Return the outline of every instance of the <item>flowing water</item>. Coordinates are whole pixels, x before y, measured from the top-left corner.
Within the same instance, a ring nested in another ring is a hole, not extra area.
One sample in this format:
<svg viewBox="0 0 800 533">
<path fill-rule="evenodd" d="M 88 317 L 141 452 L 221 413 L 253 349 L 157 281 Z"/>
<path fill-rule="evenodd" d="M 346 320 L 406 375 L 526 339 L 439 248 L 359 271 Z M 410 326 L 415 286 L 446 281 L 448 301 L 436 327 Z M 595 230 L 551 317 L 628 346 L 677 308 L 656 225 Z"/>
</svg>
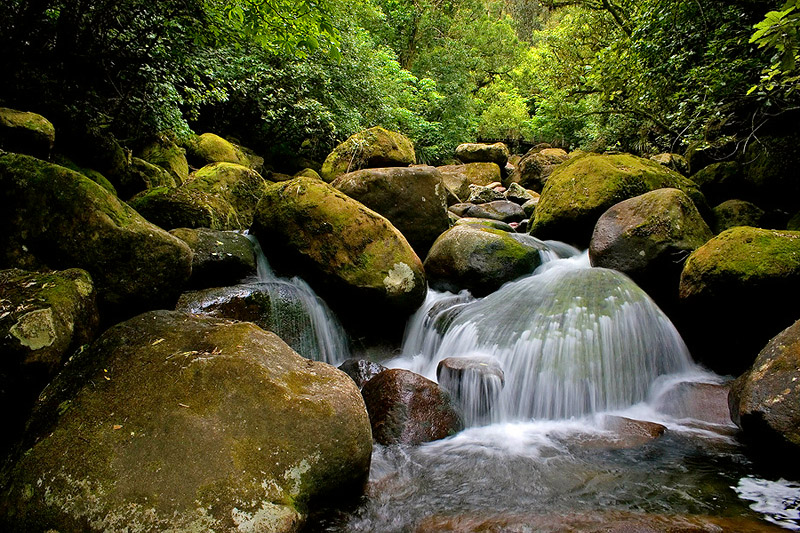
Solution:
<svg viewBox="0 0 800 533">
<path fill-rule="evenodd" d="M 460 384 L 467 429 L 450 438 L 415 447 L 375 445 L 367 495 L 356 510 L 313 520 L 309 530 L 360 532 L 455 531 L 579 531 L 562 525 L 571 520 L 595 526 L 636 517 L 712 517 L 727 521 L 720 531 L 738 531 L 740 526 L 770 527 L 768 521 L 790 529 L 800 529 L 800 486 L 780 479 L 763 479 L 735 439 L 734 424 L 695 406 L 677 408 L 675 397 L 688 387 L 715 388 L 725 380 L 695 365 L 675 328 L 649 297 L 628 278 L 611 270 L 590 268 L 587 256 L 558 243 L 550 243 L 535 274 L 504 285 L 500 290 L 479 300 L 470 295 L 430 292 L 425 303 L 409 322 L 400 356 L 381 362 L 388 367 L 410 369 L 436 381 L 437 367 L 444 358 L 470 357 L 500 365 L 505 377 L 480 381 Z M 662 424 L 667 429 L 661 438 L 639 440 L 613 430 L 612 422 L 620 417 Z"/>
</svg>

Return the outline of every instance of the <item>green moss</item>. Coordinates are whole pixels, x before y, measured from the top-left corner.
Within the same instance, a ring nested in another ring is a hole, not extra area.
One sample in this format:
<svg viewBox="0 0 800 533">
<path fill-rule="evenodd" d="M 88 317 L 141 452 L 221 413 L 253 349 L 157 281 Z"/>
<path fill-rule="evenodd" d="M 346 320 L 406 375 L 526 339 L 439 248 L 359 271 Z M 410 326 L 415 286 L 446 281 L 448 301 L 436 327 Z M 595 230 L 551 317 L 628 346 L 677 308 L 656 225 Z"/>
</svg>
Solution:
<svg viewBox="0 0 800 533">
<path fill-rule="evenodd" d="M 336 147 L 323 164 L 320 175 L 327 182 L 331 182 L 337 177 L 348 172 L 368 167 L 397 166 L 405 166 L 417 163 L 413 145 L 410 140 L 398 133 L 389 131 L 380 127 L 375 127 L 355 134 Z"/>
</svg>

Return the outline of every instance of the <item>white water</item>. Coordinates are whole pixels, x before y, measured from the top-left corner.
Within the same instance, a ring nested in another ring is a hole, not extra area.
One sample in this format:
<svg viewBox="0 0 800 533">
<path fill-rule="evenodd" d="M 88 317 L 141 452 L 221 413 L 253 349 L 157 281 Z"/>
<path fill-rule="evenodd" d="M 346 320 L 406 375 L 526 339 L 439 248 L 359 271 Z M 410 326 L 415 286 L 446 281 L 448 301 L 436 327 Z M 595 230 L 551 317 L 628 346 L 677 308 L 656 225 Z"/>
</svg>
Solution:
<svg viewBox="0 0 800 533">
<path fill-rule="evenodd" d="M 401 356 L 387 365 L 410 369 L 435 380 L 437 364 L 444 358 L 479 356 L 496 358 L 504 370 L 506 384 L 492 413 L 493 422 L 533 419 L 564 419 L 629 407 L 646 399 L 652 385 L 659 376 L 695 370 L 685 345 L 672 324 L 647 295 L 625 276 L 614 271 L 589 267 L 587 255 L 547 261 L 532 275 L 507 284 L 483 299 L 473 300 L 465 293 L 455 295 L 430 292 L 425 305 L 410 321 Z"/>
</svg>

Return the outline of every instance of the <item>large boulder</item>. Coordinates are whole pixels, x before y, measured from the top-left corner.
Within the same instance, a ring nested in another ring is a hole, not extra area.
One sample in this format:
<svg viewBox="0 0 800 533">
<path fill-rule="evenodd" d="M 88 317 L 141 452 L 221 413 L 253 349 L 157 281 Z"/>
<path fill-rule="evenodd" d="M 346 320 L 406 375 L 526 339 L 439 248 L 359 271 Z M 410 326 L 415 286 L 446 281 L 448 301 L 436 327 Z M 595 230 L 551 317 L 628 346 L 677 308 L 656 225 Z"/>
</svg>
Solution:
<svg viewBox="0 0 800 533">
<path fill-rule="evenodd" d="M 78 173 L 28 156 L 13 154 L 0 154 L 0 228 L 0 267 L 35 268 L 45 266 L 55 269 L 78 267 L 89 271 L 96 286 L 102 319 L 111 319 L 117 316 L 130 316 L 146 309 L 172 307 L 190 275 L 192 252 L 185 243 L 148 222 L 135 211 L 92 181 Z"/>
<path fill-rule="evenodd" d="M 4 429 L 0 438 L 0 452 L 5 452 L 8 444 L 21 432 L 22 424 L 29 413 L 35 399 L 44 387 L 60 369 L 67 357 L 81 345 L 93 339 L 99 323 L 93 282 L 87 271 L 76 269 L 47 273 L 10 269 L 0 271 L 0 350 L 3 355 L 0 362 L 0 420 Z"/>
<path fill-rule="evenodd" d="M 443 178 L 445 186 L 452 192 L 459 202 L 466 201 L 470 194 L 470 185 L 475 185 L 486 186 L 493 183 L 501 181 L 501 168 L 495 163 L 476 162 L 467 164 L 442 166 L 438 168 Z"/>
<path fill-rule="evenodd" d="M 485 144 L 483 143 L 464 143 L 457 147 L 455 153 L 455 157 L 464 163 L 473 163 L 480 162 L 495 163 L 501 168 L 505 167 L 510 155 L 508 148 L 504 143 Z"/>
<path fill-rule="evenodd" d="M 539 252 L 545 245 L 526 235 L 516 235 L 500 230 L 478 225 L 465 224 L 455 226 L 440 236 L 434 244 L 424 263 L 425 268 L 431 287 L 438 290 L 456 292 L 466 288 L 477 296 L 483 296 L 496 290 L 505 283 L 532 272 L 541 262 Z"/>
<path fill-rule="evenodd" d="M 739 374 L 751 365 L 759 351 L 769 339 L 792 323 L 796 316 L 793 296 L 800 293 L 800 232 L 770 230 L 747 227 L 735 227 L 720 234 L 692 253 L 687 260 L 680 280 L 681 318 L 678 325 L 694 357 L 720 373 Z"/>
<path fill-rule="evenodd" d="M 192 174 L 187 183 L 183 187 L 187 189 L 201 192 L 225 201 L 231 205 L 236 213 L 236 223 L 237 229 L 247 229 L 252 223 L 253 213 L 258 202 L 263 194 L 268 182 L 258 173 L 251 169 L 235 163 L 220 162 L 207 165 Z"/>
<path fill-rule="evenodd" d="M 179 182 L 166 169 L 148 162 L 140 158 L 132 157 L 126 172 L 117 174 L 116 179 L 117 184 L 116 188 L 120 197 L 124 199 L 130 199 L 135 195 L 143 191 L 159 187 L 176 187 Z"/>
<path fill-rule="evenodd" d="M 514 172 L 511 177 L 511 181 L 517 183 L 526 188 L 539 192 L 543 190 L 545 184 L 555 168 L 569 158 L 567 152 L 562 149 L 552 148 L 547 148 L 539 151 L 535 148 L 530 151 L 519 161 Z"/>
<path fill-rule="evenodd" d="M 188 163 L 196 168 L 201 168 L 209 164 L 217 162 L 225 162 L 239 164 L 254 169 L 263 164 L 263 160 L 259 161 L 260 158 L 253 158 L 238 146 L 223 138 L 213 133 L 204 133 L 190 139 L 185 146 Z"/>
<path fill-rule="evenodd" d="M 762 227 L 766 219 L 766 212 L 754 204 L 744 200 L 731 199 L 725 201 L 713 208 L 714 227 L 714 231 L 718 233 L 737 226 L 743 226 Z"/>
<path fill-rule="evenodd" d="M 239 233 L 227 231 L 218 231 L 205 228 L 194 229 L 188 228 L 178 228 L 169 232 L 188 244 L 193 253 L 192 272 L 187 287 L 196 288 L 203 288 L 233 285 L 247 277 L 256 275 L 257 269 L 255 251 L 252 242 L 245 236 Z"/>
<path fill-rule="evenodd" d="M 179 185 L 188 179 L 189 169 L 185 149 L 181 148 L 173 141 L 167 138 L 163 137 L 155 140 L 143 148 L 140 154 L 141 159 L 158 166 L 162 167 L 168 171 Z"/>
<path fill-rule="evenodd" d="M 229 230 L 240 229 L 239 219 L 235 210 L 231 204 L 224 199 L 205 192 L 187 187 L 157 187 L 139 193 L 129 200 L 128 204 L 149 221 L 163 229 L 168 230 L 179 228 L 208 228 L 216 230 Z"/>
<path fill-rule="evenodd" d="M 542 239 L 560 240 L 583 247 L 588 245 L 595 223 L 607 209 L 624 200 L 661 188 L 678 188 L 689 196 L 704 216 L 708 210 L 705 201 L 696 184 L 683 176 L 655 162 L 627 154 L 600 155 L 588 153 L 576 156 L 558 166 L 547 181 L 536 209 L 531 229 L 532 234 Z"/>
<path fill-rule="evenodd" d="M 364 168 L 375 168 L 397 166 L 408 166 L 416 163 L 416 156 L 412 142 L 406 137 L 399 133 L 390 131 L 380 127 L 374 127 L 355 134 L 339 145 L 328 156 L 323 164 L 320 174 L 325 181 L 330 182 L 339 176 L 343 174 Z"/>
<path fill-rule="evenodd" d="M 308 511 L 318 502 L 359 497 L 367 478 L 372 448 L 369 420 L 359 391 L 348 376 L 328 365 L 301 358 L 273 334 L 253 325 L 160 310 L 142 315 L 113 327 L 71 362 L 42 395 L 29 424 L 23 453 L 17 463 L 4 471 L 0 523 L 5 530 L 78 532 L 89 531 L 249 531 L 296 532 Z"/>
<path fill-rule="evenodd" d="M 449 394 L 435 383 L 411 371 L 399 369 L 391 369 L 379 373 L 363 385 L 362 392 L 371 423 L 373 440 L 382 445 L 399 444 L 415 445 L 449 437 L 464 428 L 460 414 L 454 408 Z"/>
<path fill-rule="evenodd" d="M 55 137 L 55 129 L 52 123 L 44 117 L 36 113 L 22 111 L 0 107 L 0 149 L 27 154 L 44 159 L 48 159 L 53 148 Z"/>
<path fill-rule="evenodd" d="M 589 255 L 592 265 L 617 270 L 629 276 L 664 308 L 668 309 L 676 303 L 680 276 L 686 257 L 713 237 L 713 234 L 690 198 L 680 190 L 668 188 L 655 190 L 619 203 L 607 210 L 599 219 L 595 227 L 589 248 Z"/>
<path fill-rule="evenodd" d="M 463 217 L 490 219 L 506 223 L 519 222 L 526 218 L 525 210 L 517 203 L 506 200 L 496 200 L 490 202 L 479 204 L 463 204 L 468 207 L 461 213 Z"/>
<path fill-rule="evenodd" d="M 437 237 L 450 227 L 447 209 L 447 196 L 441 175 L 436 168 L 428 166 L 417 166 L 405 168 L 395 167 L 362 170 L 342 175 L 333 181 L 330 185 L 385 217 L 403 234 L 420 257 L 424 257 Z"/>
<path fill-rule="evenodd" d="M 269 187 L 259 203 L 251 230 L 265 249 L 273 267 L 288 274 L 299 274 L 337 311 L 345 322 L 362 329 L 388 324 L 399 317 L 404 321 L 424 300 L 428 288 L 421 261 L 401 233 L 385 218 L 322 181 L 311 178 L 299 177 Z"/>
<path fill-rule="evenodd" d="M 787 459 L 793 464 L 800 447 L 800 320 L 774 337 L 761 351 L 750 369 L 733 383 L 730 391 L 729 402 L 732 418 L 743 431 L 746 438 L 762 448 L 766 448 L 771 456 L 781 462 Z"/>
</svg>

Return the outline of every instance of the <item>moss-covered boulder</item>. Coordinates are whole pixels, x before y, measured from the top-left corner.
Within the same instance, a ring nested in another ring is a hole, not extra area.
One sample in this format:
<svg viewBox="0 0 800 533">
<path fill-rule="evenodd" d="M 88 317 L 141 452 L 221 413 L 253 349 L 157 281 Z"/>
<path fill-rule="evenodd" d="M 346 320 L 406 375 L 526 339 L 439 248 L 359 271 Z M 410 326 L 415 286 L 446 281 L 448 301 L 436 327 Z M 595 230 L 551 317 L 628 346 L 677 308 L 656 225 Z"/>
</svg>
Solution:
<svg viewBox="0 0 800 533">
<path fill-rule="evenodd" d="M 205 133 L 191 138 L 185 145 L 187 161 L 192 166 L 196 168 L 201 168 L 209 164 L 217 162 L 224 162 L 233 163 L 253 168 L 253 163 L 248 155 L 239 147 L 227 140 L 213 133 Z"/>
<path fill-rule="evenodd" d="M 163 168 L 133 156 L 126 172 L 117 176 L 118 190 L 120 197 L 124 199 L 128 199 L 143 191 L 159 187 L 175 187 L 179 184 L 170 172 Z"/>
<path fill-rule="evenodd" d="M 293 532 L 299 529 L 305 515 L 317 502 L 359 497 L 367 477 L 372 447 L 369 423 L 363 401 L 350 377 L 330 366 L 300 357 L 274 335 L 253 325 L 159 310 L 141 315 L 109 329 L 88 349 L 76 357 L 42 395 L 27 429 L 25 452 L 19 461 L 3 473 L 0 520 L 5 530 L 74 532 L 81 531 L 252 531 Z"/>
<path fill-rule="evenodd" d="M 661 153 L 650 157 L 650 159 L 671 169 L 676 171 L 685 176 L 689 176 L 689 164 L 685 157 L 679 154 L 671 153 Z"/>
<path fill-rule="evenodd" d="M 405 237 L 420 257 L 424 257 L 437 237 L 450 227 L 447 211 L 447 197 L 441 174 L 436 168 L 429 166 L 416 166 L 405 168 L 396 167 L 373 169 L 366 169 L 342 175 L 331 183 L 333 187 L 387 218 Z"/>
<path fill-rule="evenodd" d="M 253 213 L 258 202 L 263 194 L 268 182 L 257 172 L 239 164 L 222 162 L 210 164 L 193 173 L 184 187 L 188 189 L 205 193 L 225 201 L 234 208 L 238 220 L 236 229 L 247 229 L 252 223 Z"/>
<path fill-rule="evenodd" d="M 725 201 L 713 208 L 714 230 L 717 234 L 734 227 L 741 226 L 762 227 L 766 218 L 766 212 L 754 204 L 744 200 L 731 199 Z"/>
<path fill-rule="evenodd" d="M 187 287 L 196 288 L 221 287 L 235 284 L 247 277 L 256 275 L 256 261 L 254 248 L 252 242 L 245 236 L 236 232 L 211 230 L 207 228 L 177 228 L 169 232 L 188 244 L 193 253 L 191 276 Z"/>
<path fill-rule="evenodd" d="M 0 386 L 0 420 L 4 429 L 0 438 L 0 452 L 5 452 L 9 443 L 20 434 L 23 423 L 29 413 L 35 399 L 47 383 L 61 368 L 62 364 L 77 348 L 93 339 L 99 323 L 94 286 L 88 273 L 80 268 L 48 273 L 10 269 L 0 271 Z"/>
<path fill-rule="evenodd" d="M 81 167 L 68 158 L 61 156 L 55 156 L 52 161 L 59 165 L 82 174 L 101 186 L 113 195 L 118 196 L 117 191 L 113 184 L 98 171 L 89 168 Z"/>
<path fill-rule="evenodd" d="M 616 270 L 627 274 L 665 309 L 671 309 L 677 301 L 679 280 L 685 259 L 689 254 L 712 238 L 713 234 L 690 198 L 678 189 L 665 188 L 649 192 L 614 205 L 601 216 L 595 227 L 589 247 L 589 255 L 592 265 Z"/>
<path fill-rule="evenodd" d="M 406 137 L 399 133 L 390 131 L 380 127 L 374 127 L 355 134 L 339 145 L 329 154 L 322 166 L 320 173 L 321 177 L 327 182 L 331 182 L 340 175 L 365 168 L 375 168 L 397 166 L 408 166 L 416 163 L 416 156 L 412 142 Z"/>
<path fill-rule="evenodd" d="M 392 369 L 381 372 L 364 384 L 362 393 L 369 415 L 374 440 L 382 445 L 399 444 L 415 445 L 449 437 L 463 429 L 463 423 L 460 413 L 456 410 L 448 392 L 432 381 L 410 371 L 401 369 Z"/>
<path fill-rule="evenodd" d="M 542 239 L 560 240 L 583 247 L 588 245 L 595 223 L 607 209 L 624 200 L 661 188 L 677 188 L 687 194 L 704 215 L 708 212 L 706 203 L 696 184 L 683 176 L 655 162 L 627 154 L 614 154 L 602 155 L 588 153 L 574 156 L 554 170 L 542 192 L 531 227 L 531 233 Z"/>
<path fill-rule="evenodd" d="M 258 206 L 251 231 L 261 242 L 274 268 L 289 274 L 299 274 L 352 326 L 369 329 L 381 325 L 386 326 L 399 317 L 403 320 L 423 302 L 427 291 L 426 279 L 421 262 L 405 238 L 387 219 L 322 181 L 311 178 L 300 177 L 269 186 Z"/>
<path fill-rule="evenodd" d="M 740 164 L 732 161 L 714 163 L 701 169 L 691 176 L 691 180 L 697 184 L 710 204 L 715 205 L 729 199 L 746 198 L 753 192 L 745 186 L 743 171 Z"/>
<path fill-rule="evenodd" d="M 470 185 L 486 186 L 492 183 L 500 182 L 502 178 L 500 167 L 495 163 L 479 162 L 459 165 L 449 165 L 438 167 L 438 169 L 442 175 L 445 185 L 460 202 L 466 201 L 470 194 Z"/>
<path fill-rule="evenodd" d="M 181 148 L 173 141 L 167 138 L 160 138 L 144 147 L 139 155 L 143 160 L 166 169 L 174 179 L 178 185 L 186 181 L 189 174 L 189 169 L 185 149 Z"/>
<path fill-rule="evenodd" d="M 761 351 L 750 369 L 733 383 L 730 391 L 729 402 L 732 418 L 742 430 L 746 439 L 762 449 L 766 449 L 773 460 L 783 464 L 787 461 L 796 464 L 795 457 L 800 448 L 800 320 L 774 337 Z"/>
<path fill-rule="evenodd" d="M 467 289 L 477 296 L 483 296 L 497 290 L 500 286 L 521 276 L 529 274 L 541 263 L 539 252 L 545 245 L 527 235 L 517 235 L 489 227 L 466 224 L 455 226 L 440 236 L 434 244 L 425 261 L 424 265 L 431 287 L 438 290 L 456 292 Z"/>
<path fill-rule="evenodd" d="M 0 266 L 32 269 L 45 266 L 56 269 L 78 267 L 89 271 L 96 286 L 102 319 L 110 319 L 116 316 L 130 316 L 142 310 L 172 306 L 190 275 L 192 253 L 186 244 L 145 220 L 135 211 L 92 181 L 78 173 L 28 156 L 15 154 L 0 154 L 0 225 L 5 229 L 0 234 Z"/>
<path fill-rule="evenodd" d="M 767 341 L 792 323 L 796 319 L 795 296 L 800 294 L 800 232 L 770 230 L 747 227 L 735 227 L 720 234 L 695 251 L 687 260 L 680 279 L 681 317 L 679 327 L 694 357 L 720 373 L 738 374 L 748 368 Z"/>
<path fill-rule="evenodd" d="M 568 153 L 562 149 L 552 148 L 548 148 L 540 150 L 535 148 L 530 151 L 520 160 L 511 176 L 511 181 L 519 184 L 524 187 L 538 192 L 542 191 L 549 177 L 556 167 L 568 159 Z"/>
<path fill-rule="evenodd" d="M 503 143 L 486 144 L 484 143 L 464 143 L 457 147 L 455 153 L 455 157 L 464 163 L 472 163 L 481 162 L 496 163 L 502 169 L 508 161 L 510 154 L 507 146 Z"/>
<path fill-rule="evenodd" d="M 0 107 L 0 148 L 7 151 L 27 154 L 44 159 L 48 159 L 53 148 L 55 137 L 55 129 L 52 123 L 44 117 L 36 113 L 22 111 Z"/>
<path fill-rule="evenodd" d="M 204 192 L 185 187 L 172 188 L 168 187 L 159 187 L 137 194 L 127 203 L 149 221 L 163 229 L 168 230 L 184 227 L 189 228 L 208 228 L 218 230 L 230 230 L 239 229 L 240 224 L 235 210 L 226 200 Z"/>
</svg>

